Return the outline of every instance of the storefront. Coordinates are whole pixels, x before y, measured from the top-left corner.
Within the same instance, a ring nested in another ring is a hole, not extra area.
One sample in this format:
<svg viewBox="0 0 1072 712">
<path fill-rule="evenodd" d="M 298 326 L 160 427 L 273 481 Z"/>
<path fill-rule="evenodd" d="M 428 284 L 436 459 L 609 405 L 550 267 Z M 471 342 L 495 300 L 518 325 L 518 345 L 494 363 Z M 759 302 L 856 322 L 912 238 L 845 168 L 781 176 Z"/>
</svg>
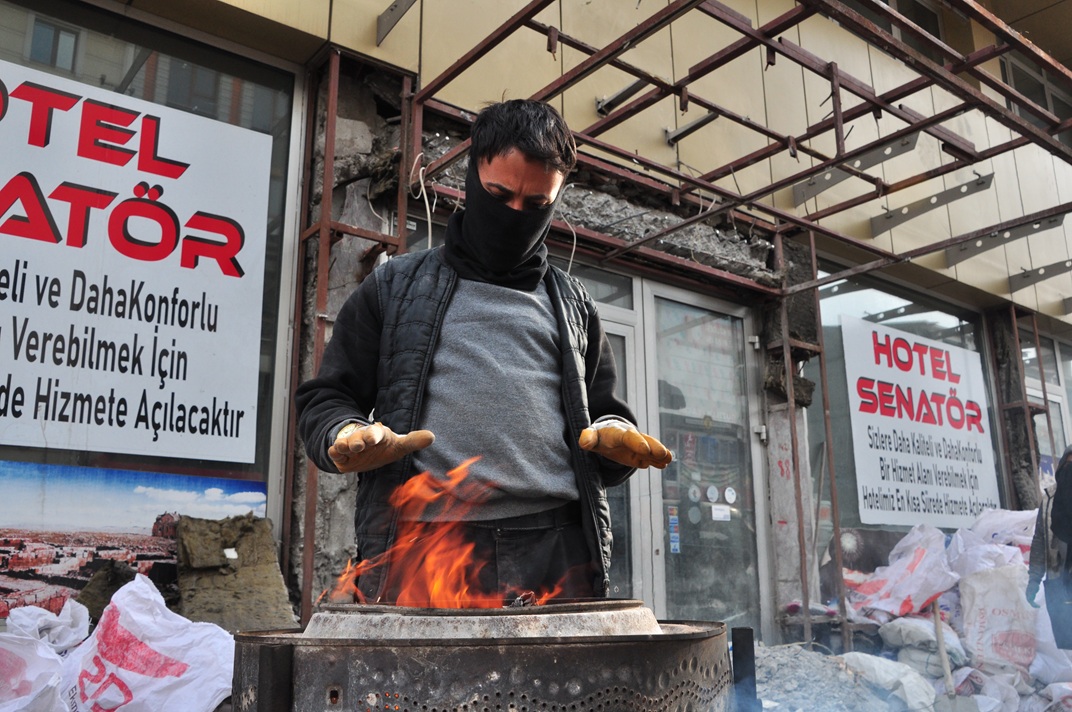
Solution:
<svg viewBox="0 0 1072 712">
<path fill-rule="evenodd" d="M 174 522 L 178 515 L 215 519 L 250 512 L 280 522 L 288 342 L 286 325 L 293 298 L 297 118 L 302 97 L 296 71 L 192 38 L 73 2 L 5 2 L 0 2 L 0 140 L 5 148 L 0 183 L 0 349 L 4 354 L 0 368 L 0 610 L 29 603 L 56 609 L 108 559 L 126 563 L 163 584 L 175 575 Z"/>
</svg>

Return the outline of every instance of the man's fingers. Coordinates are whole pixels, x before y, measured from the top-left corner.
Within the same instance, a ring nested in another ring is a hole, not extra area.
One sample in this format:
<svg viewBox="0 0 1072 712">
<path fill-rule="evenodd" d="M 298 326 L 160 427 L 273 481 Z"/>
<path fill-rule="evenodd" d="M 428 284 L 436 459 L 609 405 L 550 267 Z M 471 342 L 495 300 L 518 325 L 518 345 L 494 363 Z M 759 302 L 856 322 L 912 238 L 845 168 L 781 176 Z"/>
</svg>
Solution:
<svg viewBox="0 0 1072 712">
<path fill-rule="evenodd" d="M 600 437 L 596 430 L 592 428 L 585 428 L 581 433 L 579 439 L 579 446 L 585 450 L 592 450 L 596 448 L 600 441 Z"/>
<path fill-rule="evenodd" d="M 655 462 L 664 462 L 664 466 L 672 461 L 672 453 L 658 439 L 646 434 L 642 435 L 649 447 L 650 454 Z"/>
<path fill-rule="evenodd" d="M 631 451 L 641 456 L 648 455 L 651 451 L 648 442 L 642 434 L 635 430 L 627 430 L 622 437 L 622 444 Z"/>
<path fill-rule="evenodd" d="M 403 456 L 425 448 L 429 446 L 434 442 L 435 438 L 434 434 L 428 430 L 416 430 L 398 438 L 398 447 L 401 454 Z"/>
</svg>

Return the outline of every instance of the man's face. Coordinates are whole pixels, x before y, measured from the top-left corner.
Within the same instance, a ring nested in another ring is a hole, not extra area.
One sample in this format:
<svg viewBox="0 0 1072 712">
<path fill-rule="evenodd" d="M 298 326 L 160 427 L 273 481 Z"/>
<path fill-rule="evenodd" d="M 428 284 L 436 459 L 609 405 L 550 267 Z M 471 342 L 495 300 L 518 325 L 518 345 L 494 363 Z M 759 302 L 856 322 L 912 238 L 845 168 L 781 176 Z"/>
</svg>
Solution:
<svg viewBox="0 0 1072 712">
<path fill-rule="evenodd" d="M 478 163 L 478 173 L 482 185 L 489 194 L 514 210 L 521 210 L 545 207 L 554 202 L 565 180 L 565 176 L 557 170 L 547 168 L 542 161 L 531 159 L 518 150 L 512 148 L 507 153 L 493 157 L 490 161 L 483 160 Z"/>
</svg>

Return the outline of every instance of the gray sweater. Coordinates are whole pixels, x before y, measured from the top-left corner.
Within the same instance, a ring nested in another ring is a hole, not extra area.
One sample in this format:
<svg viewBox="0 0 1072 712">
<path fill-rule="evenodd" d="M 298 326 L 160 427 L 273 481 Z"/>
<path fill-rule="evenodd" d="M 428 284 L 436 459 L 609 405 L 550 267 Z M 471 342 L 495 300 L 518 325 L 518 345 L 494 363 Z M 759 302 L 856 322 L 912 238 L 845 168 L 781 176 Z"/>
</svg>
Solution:
<svg viewBox="0 0 1072 712">
<path fill-rule="evenodd" d="M 431 368 L 420 426 L 435 433 L 436 443 L 413 456 L 416 467 L 440 476 L 475 455 L 481 459 L 469 467 L 466 481 L 486 488 L 488 499 L 469 512 L 426 511 L 422 519 L 460 518 L 478 520 L 517 516 L 547 510 L 579 497 L 566 436 L 562 396 L 561 355 L 556 319 L 545 286 L 541 283 L 535 291 L 528 292 L 461 278 L 447 311 Z"/>
</svg>

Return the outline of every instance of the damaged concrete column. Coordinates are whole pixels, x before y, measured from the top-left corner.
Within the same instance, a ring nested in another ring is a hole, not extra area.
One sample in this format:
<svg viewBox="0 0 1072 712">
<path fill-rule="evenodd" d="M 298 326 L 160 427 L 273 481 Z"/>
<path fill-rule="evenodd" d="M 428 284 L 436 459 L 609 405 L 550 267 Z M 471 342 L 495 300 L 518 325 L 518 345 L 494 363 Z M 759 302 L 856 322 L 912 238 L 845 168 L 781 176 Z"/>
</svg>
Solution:
<svg viewBox="0 0 1072 712">
<path fill-rule="evenodd" d="M 772 302 L 764 311 L 763 336 L 765 344 L 780 343 L 782 348 L 769 349 L 764 378 L 764 387 L 767 398 L 766 417 L 769 508 L 771 523 L 776 611 L 783 615 L 790 603 L 804 601 L 801 575 L 800 532 L 803 528 L 809 603 L 821 603 L 815 535 L 814 487 L 810 464 L 805 409 L 811 405 L 816 384 L 800 375 L 799 365 L 815 354 L 783 344 L 782 302 Z M 802 293 L 789 298 L 786 304 L 790 340 L 813 345 L 817 340 L 818 320 L 812 293 Z M 783 241 L 783 267 L 786 286 L 811 279 L 810 256 L 807 249 L 789 241 Z M 787 354 L 791 360 L 794 412 L 790 413 L 785 358 Z M 797 453 L 794 459 L 791 418 L 795 419 L 797 437 Z M 799 477 L 801 507 L 798 511 L 796 477 Z"/>
<path fill-rule="evenodd" d="M 1032 454 L 1038 451 L 1037 440 L 1029 414 L 1024 407 L 1003 407 L 1009 404 L 1026 403 L 1022 369 L 1022 356 L 1015 331 L 1017 327 L 1013 319 L 1013 313 L 1008 309 L 997 309 L 986 314 L 993 351 L 996 373 L 999 428 L 1003 432 L 1010 477 L 1019 508 L 1025 510 L 1039 507 L 1040 494 L 1037 467 Z"/>
<path fill-rule="evenodd" d="M 331 221 L 380 233 L 391 233 L 391 212 L 395 204 L 398 179 L 399 116 L 401 103 L 401 85 L 398 81 L 344 62 L 339 81 L 333 164 L 334 183 L 328 192 L 323 189 L 327 102 L 327 80 L 322 81 L 317 101 L 313 163 L 310 172 L 308 226 L 319 222 L 323 210 L 329 210 Z M 315 527 L 311 591 L 303 592 L 313 600 L 330 587 L 349 561 L 359 556 L 355 545 L 354 516 L 358 479 L 353 475 L 320 472 L 317 483 L 315 523 L 305 522 L 307 460 L 302 442 L 297 444 L 291 518 L 295 522 L 290 542 L 288 580 L 300 588 L 306 527 Z M 317 314 L 319 240 L 315 235 L 306 241 L 300 351 L 300 381 L 315 376 L 316 327 L 318 318 L 325 321 L 324 343 L 331 337 L 331 327 L 344 301 L 371 270 L 384 250 L 379 242 L 333 232 L 331 240 L 326 309 L 324 314 Z"/>
</svg>

